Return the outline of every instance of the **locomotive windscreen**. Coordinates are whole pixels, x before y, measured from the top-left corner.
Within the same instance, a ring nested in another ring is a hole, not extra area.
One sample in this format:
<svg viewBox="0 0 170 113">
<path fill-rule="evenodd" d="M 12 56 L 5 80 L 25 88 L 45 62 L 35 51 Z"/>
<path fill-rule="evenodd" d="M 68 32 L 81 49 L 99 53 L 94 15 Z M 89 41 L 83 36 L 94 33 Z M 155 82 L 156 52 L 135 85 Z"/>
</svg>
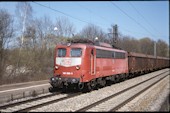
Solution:
<svg viewBox="0 0 170 113">
<path fill-rule="evenodd" d="M 80 48 L 72 48 L 71 51 L 71 57 L 81 57 L 82 53 L 82 49 Z"/>
<path fill-rule="evenodd" d="M 65 57 L 66 55 L 66 49 L 64 48 L 58 48 L 57 55 L 59 57 Z"/>
</svg>

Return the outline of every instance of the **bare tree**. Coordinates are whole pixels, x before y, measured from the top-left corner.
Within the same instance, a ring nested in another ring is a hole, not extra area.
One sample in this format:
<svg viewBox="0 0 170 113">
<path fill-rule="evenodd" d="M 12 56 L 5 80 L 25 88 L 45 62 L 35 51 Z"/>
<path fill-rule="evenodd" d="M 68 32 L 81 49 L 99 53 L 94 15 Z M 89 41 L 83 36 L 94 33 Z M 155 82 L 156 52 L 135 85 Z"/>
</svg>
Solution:
<svg viewBox="0 0 170 113">
<path fill-rule="evenodd" d="M 54 29 L 54 25 L 50 18 L 48 17 L 50 16 L 44 15 L 42 18 L 36 19 L 34 23 L 35 23 L 35 25 L 37 32 L 36 34 L 38 42 L 38 46 L 43 49 L 43 48 L 47 48 L 51 47 L 52 44 L 53 46 L 53 42 L 56 42 L 54 36 L 55 32 Z"/>
<path fill-rule="evenodd" d="M 35 49 L 37 41 L 36 40 L 36 29 L 34 24 L 29 25 L 31 26 L 26 27 L 26 30 L 24 34 L 25 40 L 25 44 L 23 45 L 27 48 L 31 48 Z"/>
<path fill-rule="evenodd" d="M 33 11 L 31 6 L 30 3 L 26 2 L 18 2 L 16 6 L 16 12 L 18 19 L 19 24 L 19 28 L 23 28 L 21 30 L 22 35 L 21 40 L 21 46 L 24 42 L 24 36 L 23 38 L 24 35 L 25 30 L 26 32 L 26 28 L 30 23 L 30 22 L 32 19 L 32 13 Z"/>
<path fill-rule="evenodd" d="M 20 61 L 22 56 L 21 51 L 21 46 L 22 48 L 24 43 L 25 44 L 24 42 L 25 38 L 24 39 L 26 28 L 28 28 L 29 24 L 31 23 L 32 17 L 32 13 L 33 11 L 31 6 L 30 3 L 26 2 L 18 2 L 16 5 L 16 14 L 18 18 L 18 28 L 20 28 L 22 29 L 19 29 L 20 33 L 21 34 L 18 34 L 20 38 L 19 40 L 20 44 L 20 48 L 18 53 L 17 68 L 20 67 Z"/>
<path fill-rule="evenodd" d="M 55 27 L 56 27 L 59 29 L 56 31 L 58 36 L 61 37 L 71 37 L 72 35 L 73 33 L 74 35 L 75 29 L 75 28 L 71 22 L 70 22 L 68 18 L 62 17 L 60 17 L 56 19 Z"/>
<path fill-rule="evenodd" d="M 94 40 L 97 36 L 100 41 L 105 41 L 106 33 L 99 27 L 95 25 L 91 24 L 90 24 L 86 26 L 85 26 L 80 33 L 81 36 L 85 38 L 87 38 L 93 40 Z"/>
<path fill-rule="evenodd" d="M 5 67 L 5 62 L 7 58 L 6 51 L 7 44 L 8 44 L 10 40 L 9 39 L 13 37 L 14 32 L 13 27 L 13 21 L 12 17 L 6 10 L 2 9 L 0 9 L 0 77 L 2 77 Z"/>
<path fill-rule="evenodd" d="M 168 44 L 164 41 L 160 39 L 159 39 L 156 44 L 156 48 L 157 52 L 156 51 L 158 57 L 159 56 L 168 57 L 168 53 L 169 49 L 168 51 L 169 47 L 168 49 Z"/>
<path fill-rule="evenodd" d="M 27 39 L 25 42 L 25 47 L 28 47 L 27 52 L 23 52 L 25 53 L 25 56 L 29 56 L 29 58 L 27 57 L 21 57 L 26 60 L 24 61 L 30 61 L 24 63 L 32 72 L 33 73 L 37 75 L 41 74 L 46 72 L 47 69 L 49 69 L 49 67 L 53 67 L 50 65 L 54 64 L 52 62 L 53 52 L 53 48 L 52 50 L 50 49 L 51 47 L 54 43 L 54 41 L 56 38 L 54 34 L 54 26 L 49 16 L 44 15 L 46 16 L 40 17 L 42 18 L 37 18 L 33 21 L 30 24 L 26 29 L 25 33 L 24 34 L 25 39 Z"/>
<path fill-rule="evenodd" d="M 140 44 L 139 46 L 140 46 L 141 53 L 147 54 L 150 55 L 154 55 L 154 41 L 147 37 L 143 38 L 139 40 Z"/>
<path fill-rule="evenodd" d="M 139 41 L 136 39 L 130 36 L 121 36 L 123 37 L 119 37 L 118 43 L 118 47 L 119 47 L 127 51 L 132 52 L 139 52 L 140 50 L 139 45 Z"/>
</svg>

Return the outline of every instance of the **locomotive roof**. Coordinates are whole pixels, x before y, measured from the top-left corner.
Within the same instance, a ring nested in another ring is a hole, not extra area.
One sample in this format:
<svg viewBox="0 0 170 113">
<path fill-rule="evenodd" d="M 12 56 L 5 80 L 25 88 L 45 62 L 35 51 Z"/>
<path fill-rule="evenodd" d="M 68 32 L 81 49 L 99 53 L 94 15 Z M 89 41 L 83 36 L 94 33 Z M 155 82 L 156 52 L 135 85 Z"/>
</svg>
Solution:
<svg viewBox="0 0 170 113">
<path fill-rule="evenodd" d="M 66 43 L 63 43 L 59 45 L 62 46 L 62 45 L 65 46 L 69 44 L 73 45 L 77 45 L 82 46 L 82 45 L 86 46 L 90 46 L 88 47 L 92 46 L 98 49 L 113 50 L 125 52 L 127 51 L 121 49 L 121 48 L 116 47 L 116 46 L 101 42 L 98 41 L 94 42 L 92 40 L 84 38 L 75 38 L 71 39 L 68 39 Z M 155 58 L 153 55 L 148 55 L 140 53 L 130 52 L 128 52 L 128 56 L 142 57 Z M 168 59 L 169 61 L 169 58 L 157 56 L 156 58 L 159 59 Z"/>
<path fill-rule="evenodd" d="M 71 45 L 75 47 L 76 46 L 78 47 L 82 46 L 86 47 L 84 46 L 89 47 L 94 47 L 98 49 L 108 50 L 113 51 L 113 50 L 116 51 L 120 51 L 124 52 L 126 51 L 119 48 L 117 48 L 106 43 L 100 42 L 95 43 L 92 41 L 88 39 L 83 39 L 79 40 L 81 39 L 75 39 L 77 40 L 73 39 L 75 40 L 70 39 L 68 40 L 67 41 L 67 42 L 59 44 L 60 47 L 65 46 L 70 46 Z"/>
<path fill-rule="evenodd" d="M 78 44 L 78 43 L 83 44 L 97 46 L 109 48 L 113 49 L 117 49 L 122 50 L 122 49 L 117 47 L 113 45 L 107 44 L 109 43 L 100 42 L 97 40 L 98 41 L 93 41 L 89 39 L 85 38 L 71 38 L 73 39 L 69 39 L 68 38 L 67 43 L 71 43 Z"/>
</svg>

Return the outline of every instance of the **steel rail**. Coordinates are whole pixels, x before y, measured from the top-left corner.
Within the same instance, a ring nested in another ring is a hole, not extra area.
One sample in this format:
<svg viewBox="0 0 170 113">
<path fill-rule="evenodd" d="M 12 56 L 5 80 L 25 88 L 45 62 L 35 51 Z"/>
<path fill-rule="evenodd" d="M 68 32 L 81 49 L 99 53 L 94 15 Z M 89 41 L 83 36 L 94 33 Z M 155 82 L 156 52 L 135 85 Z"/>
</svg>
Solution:
<svg viewBox="0 0 170 113">
<path fill-rule="evenodd" d="M 93 103 L 94 104 L 91 104 L 80 109 L 75 111 L 76 112 L 82 112 L 83 110 L 83 112 L 96 106 L 110 99 L 123 93 L 129 90 L 142 84 L 146 82 L 159 76 L 169 71 L 170 70 L 163 72 L 155 76 L 150 78 L 135 85 L 123 90 L 116 93 L 112 95 L 98 101 Z"/>
</svg>

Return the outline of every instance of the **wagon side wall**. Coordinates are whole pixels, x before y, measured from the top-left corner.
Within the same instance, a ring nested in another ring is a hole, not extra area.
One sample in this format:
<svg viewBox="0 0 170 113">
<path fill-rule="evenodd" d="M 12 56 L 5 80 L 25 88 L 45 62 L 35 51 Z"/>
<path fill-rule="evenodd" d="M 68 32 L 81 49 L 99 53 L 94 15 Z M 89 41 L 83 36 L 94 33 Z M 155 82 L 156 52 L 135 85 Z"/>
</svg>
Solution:
<svg viewBox="0 0 170 113">
<path fill-rule="evenodd" d="M 138 73 L 151 71 L 165 68 L 170 66 L 169 62 L 170 60 L 169 58 L 161 57 L 159 57 L 155 58 L 154 56 L 142 54 L 135 53 L 129 52 L 128 55 L 128 65 L 129 73 Z"/>
<path fill-rule="evenodd" d="M 144 72 L 147 70 L 148 70 L 153 66 L 150 66 L 151 64 L 147 62 L 152 62 L 152 60 L 146 57 L 133 56 L 129 56 L 128 59 L 128 61 L 129 73 L 133 73 Z"/>
</svg>

